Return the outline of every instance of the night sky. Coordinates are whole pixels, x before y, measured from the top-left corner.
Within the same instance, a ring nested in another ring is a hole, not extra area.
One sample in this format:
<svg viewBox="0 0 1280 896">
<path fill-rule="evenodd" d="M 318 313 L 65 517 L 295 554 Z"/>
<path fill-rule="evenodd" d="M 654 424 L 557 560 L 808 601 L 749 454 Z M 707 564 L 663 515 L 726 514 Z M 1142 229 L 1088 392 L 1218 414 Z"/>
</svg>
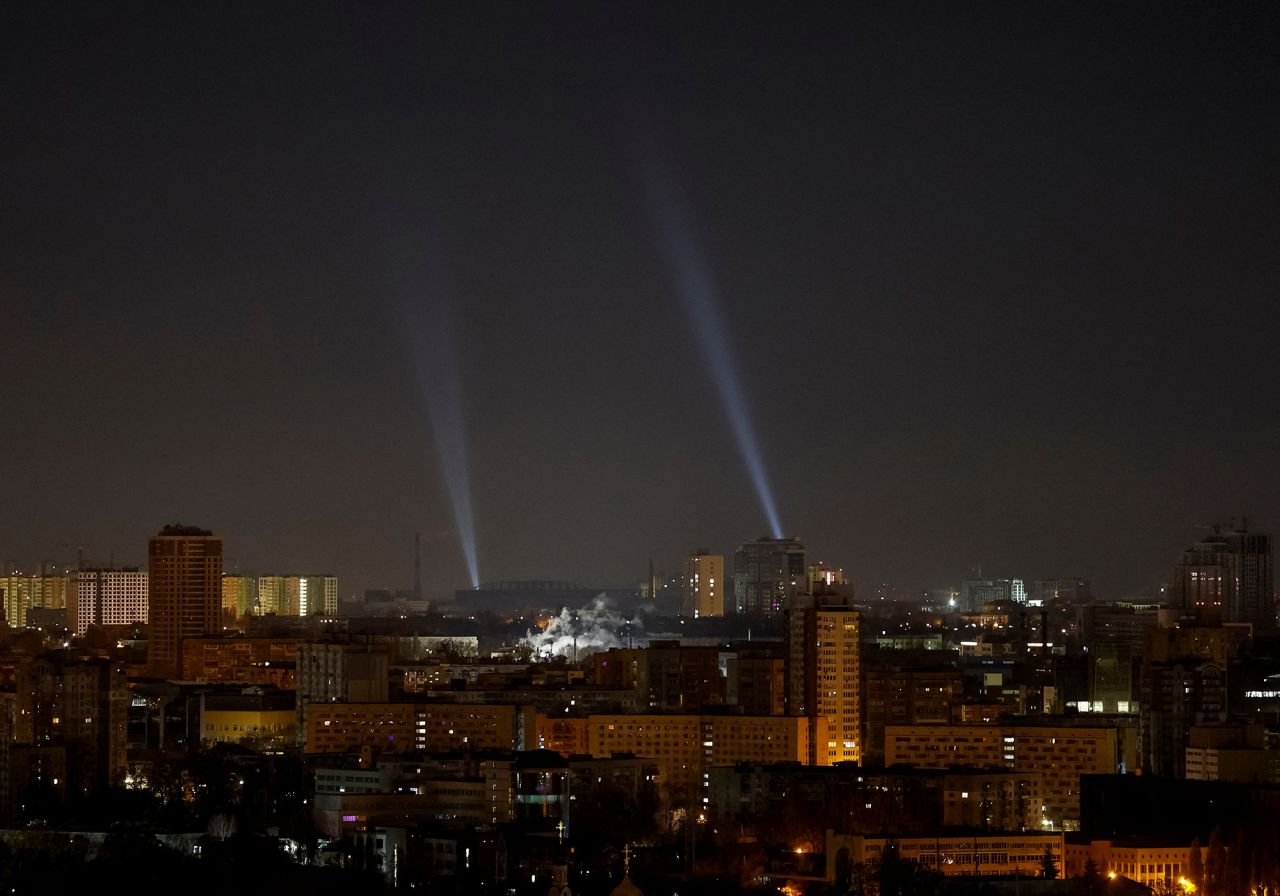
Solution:
<svg viewBox="0 0 1280 896">
<path fill-rule="evenodd" d="M 787 4 L 213 5 L 5 4 L 0 9 L 0 466 L 5 496 L 0 559 L 66 562 L 82 543 L 90 560 L 145 563 L 146 539 L 168 521 L 210 527 L 224 536 L 229 570 L 335 572 L 344 591 L 411 587 L 413 532 L 422 530 L 428 595 L 468 584 L 430 410 L 444 404 L 465 424 L 442 443 L 466 447 L 481 580 L 548 577 L 606 586 L 642 579 L 649 559 L 674 572 L 690 547 L 725 552 L 769 528 L 721 403 L 654 200 L 654 183 L 683 206 L 680 245 L 704 270 L 786 529 L 866 590 L 882 580 L 912 590 L 956 584 L 978 565 L 990 576 L 1091 576 L 1103 598 L 1155 591 L 1202 524 L 1244 514 L 1280 532 L 1280 307 L 1280 18 L 1271 4 L 942 4 L 862 13 Z"/>
</svg>

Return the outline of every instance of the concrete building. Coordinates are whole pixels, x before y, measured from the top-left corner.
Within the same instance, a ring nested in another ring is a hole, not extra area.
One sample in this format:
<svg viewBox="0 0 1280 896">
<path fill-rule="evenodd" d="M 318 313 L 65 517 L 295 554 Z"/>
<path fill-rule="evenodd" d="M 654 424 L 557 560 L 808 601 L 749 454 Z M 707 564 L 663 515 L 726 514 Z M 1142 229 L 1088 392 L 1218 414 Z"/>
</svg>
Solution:
<svg viewBox="0 0 1280 896">
<path fill-rule="evenodd" d="M 778 539 L 763 537 L 739 546 L 734 556 L 734 597 L 736 612 L 740 614 L 776 615 L 782 611 L 785 600 L 793 591 L 804 590 L 806 578 L 805 553 L 803 545 L 795 538 Z"/>
<path fill-rule="evenodd" d="M 810 763 L 824 765 L 840 761 L 860 761 L 862 756 L 862 721 L 860 651 L 860 613 L 853 607 L 851 595 L 837 585 L 820 594 L 791 596 L 784 616 L 784 636 L 786 673 L 786 711 L 788 715 L 810 719 Z M 826 737 L 818 737 L 819 719 Z"/>
<path fill-rule="evenodd" d="M 104 788 L 121 785 L 126 767 L 126 734 L 128 699 L 127 679 L 123 668 L 104 660 L 77 661 L 51 656 L 28 659 L 19 665 L 16 674 L 13 743 L 35 747 L 55 747 L 63 750 L 67 793 L 86 796 Z"/>
<path fill-rule="evenodd" d="M 250 685 L 271 685 L 283 689 L 292 690 L 296 688 L 296 662 L 298 647 L 305 640 L 298 638 L 273 638 L 236 637 L 187 639 L 183 645 L 183 666 L 190 680 L 213 682 L 232 682 Z"/>
<path fill-rule="evenodd" d="M 0 604 L 3 608 L 5 620 L 11 628 L 24 628 L 28 624 L 27 611 L 34 608 L 45 609 L 62 609 L 66 607 L 70 581 L 69 577 L 60 575 L 26 575 L 15 573 L 0 576 Z"/>
<path fill-rule="evenodd" d="M 948 724 L 953 720 L 953 707 L 963 701 L 964 682 L 954 654 L 935 651 L 908 651 L 907 650 L 867 648 L 862 658 L 864 707 L 863 763 L 874 768 L 885 763 L 885 730 L 888 725 Z"/>
<path fill-rule="evenodd" d="M 306 730 L 306 707 L 312 703 L 387 703 L 389 698 L 389 654 L 385 646 L 367 641 L 300 641 L 297 646 L 296 672 L 298 727 L 300 737 Z"/>
<path fill-rule="evenodd" d="M 208 746 L 221 743 L 238 743 L 260 748 L 281 749 L 296 743 L 296 715 L 294 694 L 289 692 L 267 692 L 260 688 L 249 688 L 239 693 L 201 694 L 197 697 L 200 738 L 202 745 Z"/>
<path fill-rule="evenodd" d="M 149 622 L 148 665 L 154 675 L 170 678 L 182 677 L 182 641 L 187 638 L 205 637 L 221 631 L 221 606 L 222 538 L 207 530 L 171 524 L 149 541 Z"/>
<path fill-rule="evenodd" d="M 239 575 L 222 575 L 222 610 L 225 618 L 232 621 L 245 617 L 255 612 L 259 604 L 258 589 L 258 581 L 256 577 Z"/>
<path fill-rule="evenodd" d="M 1077 830 L 1080 819 L 1080 779 L 1083 774 L 1111 774 L 1136 768 L 1138 754 L 1137 731 L 1131 720 L 1096 717 L 1055 724 L 1045 721 L 996 725 L 927 725 L 886 727 L 886 765 L 902 763 L 922 768 L 948 768 L 953 766 L 1000 767 L 1040 774 L 1042 799 L 1040 826 L 1049 829 Z"/>
<path fill-rule="evenodd" d="M 703 549 L 690 555 L 686 562 L 686 572 L 684 614 L 692 618 L 719 617 L 725 615 L 725 559 L 723 555 L 713 555 Z"/>
<path fill-rule="evenodd" d="M 525 731 L 533 732 L 533 713 L 513 705 L 425 703 L 310 703 L 305 710 L 305 753 L 346 753 L 370 750 L 377 754 L 393 754 L 411 751 L 440 752 L 489 749 L 508 750 L 523 748 Z"/>
<path fill-rule="evenodd" d="M 1092 839 L 1066 843 L 1061 867 L 1066 877 L 1077 877 L 1086 873 L 1087 865 L 1091 860 L 1098 873 L 1105 878 L 1114 875 L 1130 879 L 1160 892 L 1189 892 L 1185 887 L 1175 889 L 1178 881 L 1190 873 L 1190 847 L 1187 843 L 1133 842 Z"/>
<path fill-rule="evenodd" d="M 1270 535 L 1249 531 L 1246 519 L 1240 528 L 1225 532 L 1215 525 L 1211 534 L 1184 552 L 1174 571 L 1172 598 L 1174 604 L 1203 622 L 1228 622 L 1251 623 L 1260 628 L 1270 630 L 1277 624 Z"/>
<path fill-rule="evenodd" d="M 755 648 L 738 648 L 726 658 L 726 704 L 740 707 L 746 715 L 783 715 L 786 711 L 786 663 L 780 652 L 770 647 Z"/>
<path fill-rule="evenodd" d="M 958 609 L 965 613 L 982 612 L 984 607 L 989 604 L 1013 601 L 1013 579 L 968 579 L 963 581 L 960 593 Z"/>
<path fill-rule="evenodd" d="M 1059 869 L 1063 866 L 1064 842 L 1062 834 L 1032 833 L 1009 833 L 894 837 L 837 836 L 828 832 L 826 851 L 828 864 L 833 866 L 841 849 L 847 849 L 848 860 L 869 869 L 874 868 L 887 848 L 895 846 L 901 859 L 917 863 L 922 869 L 948 876 L 997 876 L 1039 878 L 1046 850 Z"/>
<path fill-rule="evenodd" d="M 123 625 L 149 622 L 149 577 L 147 572 L 134 568 L 79 569 L 72 577 L 68 603 L 68 625 L 74 635 L 82 635 L 90 626 Z"/>
<path fill-rule="evenodd" d="M 587 717 L 588 754 L 598 757 L 609 757 L 617 753 L 629 753 L 652 761 L 657 768 L 658 782 L 664 786 L 668 799 L 701 801 L 700 806 L 708 799 L 706 791 L 711 767 L 746 762 L 807 762 L 810 755 L 809 726 L 805 719 L 790 717 L 752 717 L 736 715 L 598 714 Z"/>
</svg>

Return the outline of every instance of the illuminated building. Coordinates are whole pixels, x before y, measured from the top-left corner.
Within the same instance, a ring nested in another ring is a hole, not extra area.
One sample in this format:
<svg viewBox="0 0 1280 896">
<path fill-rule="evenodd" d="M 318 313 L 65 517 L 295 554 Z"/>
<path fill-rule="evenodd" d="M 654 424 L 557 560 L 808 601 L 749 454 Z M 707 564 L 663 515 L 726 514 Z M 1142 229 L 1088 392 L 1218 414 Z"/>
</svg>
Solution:
<svg viewBox="0 0 1280 896">
<path fill-rule="evenodd" d="M 0 600 L 3 606 L 5 620 L 13 628 L 24 628 L 27 624 L 27 610 L 32 608 L 59 609 L 66 607 L 69 584 L 69 577 L 59 575 L 24 575 L 15 573 L 0 576 Z"/>
<path fill-rule="evenodd" d="M 785 599 L 794 591 L 804 589 L 806 577 L 805 554 L 803 545 L 795 538 L 763 538 L 741 544 L 734 556 L 734 599 L 737 613 L 772 615 L 781 612 Z"/>
<path fill-rule="evenodd" d="M 284 612 L 283 608 L 287 607 L 287 598 L 285 594 L 285 577 L 278 575 L 262 575 L 256 579 L 257 603 L 254 615 L 297 615 Z"/>
<path fill-rule="evenodd" d="M 181 677 L 182 642 L 184 638 L 203 637 L 219 632 L 221 625 L 222 538 L 207 530 L 176 525 L 166 527 L 149 542 L 149 622 L 148 663 L 154 675 L 170 678 Z"/>
<path fill-rule="evenodd" d="M 1087 872 L 1087 865 L 1091 860 L 1097 872 L 1105 877 L 1113 875 L 1121 876 L 1162 892 L 1174 892 L 1172 885 L 1189 873 L 1190 850 L 1187 843 L 1129 842 L 1096 839 L 1084 842 L 1068 842 L 1065 846 L 1062 868 L 1065 877 L 1077 877 Z"/>
<path fill-rule="evenodd" d="M 262 747 L 283 747 L 296 742 L 296 714 L 293 693 L 265 693 L 256 688 L 248 692 L 233 694 L 200 694 L 198 698 L 199 727 L 202 744 L 241 743 Z"/>
<path fill-rule="evenodd" d="M 1265 629 L 1275 628 L 1276 620 L 1271 543 L 1269 535 L 1248 531 L 1247 519 L 1240 528 L 1225 533 L 1215 525 L 1212 534 L 1185 551 L 1175 569 L 1172 590 L 1173 603 L 1205 622 L 1223 621 L 1253 624 Z"/>
<path fill-rule="evenodd" d="M 337 614 L 338 592 L 337 578 L 331 575 L 266 575 L 257 577 L 257 615 L 302 616 L 319 615 L 332 616 Z"/>
<path fill-rule="evenodd" d="M 842 569 L 829 568 L 823 562 L 807 566 L 806 577 L 807 587 L 806 592 L 811 594 L 831 586 L 843 586 L 847 584 Z"/>
<path fill-rule="evenodd" d="M 235 620 L 252 614 L 258 606 L 258 581 L 256 577 L 237 575 L 223 575 L 222 580 L 222 610 L 225 618 Z"/>
<path fill-rule="evenodd" d="M 82 635 L 91 626 L 145 623 L 149 621 L 149 574 L 136 568 L 105 569 L 82 569 L 73 574 L 68 603 L 68 626 L 75 635 Z"/>
<path fill-rule="evenodd" d="M 810 763 L 824 765 L 840 761 L 860 761 L 862 753 L 860 647 L 860 613 L 853 608 L 850 595 L 841 586 L 829 586 L 823 593 L 791 596 L 784 619 L 784 635 L 786 674 L 786 710 L 789 715 L 806 717 L 811 721 Z M 818 738 L 817 720 L 823 720 L 824 738 Z"/>
<path fill-rule="evenodd" d="M 725 611 L 724 592 L 725 588 L 724 567 L 724 555 L 711 555 L 703 549 L 690 555 L 686 563 L 685 603 L 684 611 L 686 616 L 696 618 L 724 616 Z"/>
<path fill-rule="evenodd" d="M 848 848 L 850 861 L 871 868 L 877 866 L 886 849 L 894 846 L 901 860 L 917 864 L 923 870 L 949 876 L 998 876 L 1040 878 L 1046 849 L 1058 869 L 1063 867 L 1064 841 L 1062 834 L 1036 833 L 991 833 L 978 835 L 946 835 L 883 837 L 828 835 L 826 847 L 829 865 L 834 865 L 834 858 L 841 848 Z"/>
<path fill-rule="evenodd" d="M 1046 828 L 1075 830 L 1080 818 L 1080 776 L 1092 774 L 1110 775 L 1136 766 L 1137 745 L 1133 730 L 1106 719 L 1096 718 L 1061 724 L 943 725 L 885 726 L 885 764 L 903 763 L 921 768 L 947 768 L 956 764 L 979 768 L 1000 767 L 1038 773 L 1041 779 L 1042 813 L 1041 825 Z"/>
</svg>

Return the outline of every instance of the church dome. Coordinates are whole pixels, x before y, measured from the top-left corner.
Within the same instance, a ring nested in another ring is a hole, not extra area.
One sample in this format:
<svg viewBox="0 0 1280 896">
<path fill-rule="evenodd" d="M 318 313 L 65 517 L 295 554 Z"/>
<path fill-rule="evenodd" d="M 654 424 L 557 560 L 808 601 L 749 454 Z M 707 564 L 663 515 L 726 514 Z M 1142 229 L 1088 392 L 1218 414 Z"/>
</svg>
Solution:
<svg viewBox="0 0 1280 896">
<path fill-rule="evenodd" d="M 610 892 L 610 896 L 645 896 L 642 892 L 631 880 L 628 874 L 624 874 L 622 881 Z"/>
</svg>

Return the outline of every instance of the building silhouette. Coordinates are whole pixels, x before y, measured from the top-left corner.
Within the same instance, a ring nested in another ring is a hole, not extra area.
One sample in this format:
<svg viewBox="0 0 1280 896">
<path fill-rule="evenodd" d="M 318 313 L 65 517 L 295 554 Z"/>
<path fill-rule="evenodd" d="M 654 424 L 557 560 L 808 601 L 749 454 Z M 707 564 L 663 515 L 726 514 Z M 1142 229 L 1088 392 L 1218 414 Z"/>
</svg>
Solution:
<svg viewBox="0 0 1280 896">
<path fill-rule="evenodd" d="M 781 612 L 786 599 L 793 590 L 803 589 L 806 579 L 805 553 L 803 545 L 795 538 L 778 539 L 763 537 L 754 541 L 743 543 L 734 554 L 734 592 L 736 611 L 740 614 L 774 615 Z"/>
<path fill-rule="evenodd" d="M 170 678 L 182 678 L 182 641 L 187 638 L 206 637 L 221 629 L 221 608 L 222 538 L 207 530 L 179 525 L 167 526 L 149 542 L 149 626 L 148 663 L 153 675 Z"/>
<path fill-rule="evenodd" d="M 1211 534 L 1185 551 L 1175 568 L 1172 589 L 1173 603 L 1202 622 L 1231 622 L 1250 623 L 1265 629 L 1274 629 L 1276 621 L 1271 543 L 1269 534 L 1248 531 L 1247 518 L 1240 527 L 1224 533 L 1220 526 L 1213 526 Z"/>
</svg>

